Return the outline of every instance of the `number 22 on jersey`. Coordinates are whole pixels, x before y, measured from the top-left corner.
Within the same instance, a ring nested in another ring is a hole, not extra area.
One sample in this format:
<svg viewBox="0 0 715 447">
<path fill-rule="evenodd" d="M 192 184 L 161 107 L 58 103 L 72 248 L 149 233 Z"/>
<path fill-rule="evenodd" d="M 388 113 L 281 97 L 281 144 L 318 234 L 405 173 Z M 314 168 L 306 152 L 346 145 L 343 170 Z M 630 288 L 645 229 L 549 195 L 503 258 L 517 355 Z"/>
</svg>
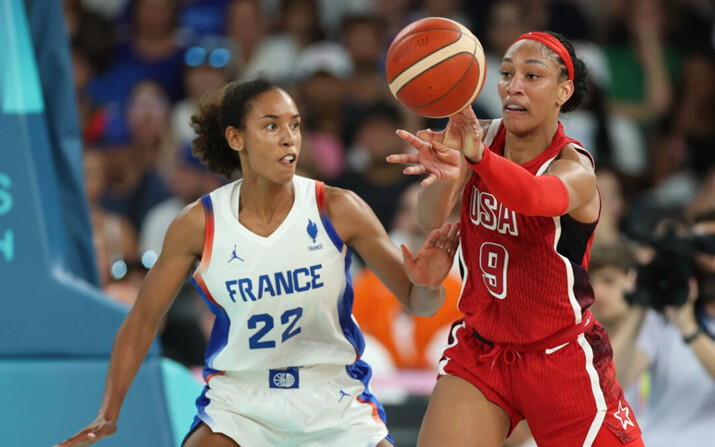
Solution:
<svg viewBox="0 0 715 447">
<path fill-rule="evenodd" d="M 267 313 L 263 313 L 253 315 L 246 321 L 250 330 L 257 330 L 249 339 L 249 345 L 250 349 L 255 349 L 276 348 L 276 342 L 273 338 L 275 334 L 271 334 L 275 325 L 273 316 Z M 281 343 L 286 341 L 301 332 L 301 326 L 296 326 L 303 313 L 303 307 L 298 307 L 284 311 L 280 317 L 280 324 L 283 329 L 280 338 Z"/>
</svg>

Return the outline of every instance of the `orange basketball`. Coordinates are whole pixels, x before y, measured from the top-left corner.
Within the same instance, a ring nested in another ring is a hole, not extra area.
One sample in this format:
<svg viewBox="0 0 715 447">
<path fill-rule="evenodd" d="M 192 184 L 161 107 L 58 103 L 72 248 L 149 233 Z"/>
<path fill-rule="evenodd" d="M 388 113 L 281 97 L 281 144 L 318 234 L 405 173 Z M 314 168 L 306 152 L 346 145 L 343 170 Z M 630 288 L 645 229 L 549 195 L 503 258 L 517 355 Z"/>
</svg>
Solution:
<svg viewBox="0 0 715 447">
<path fill-rule="evenodd" d="M 474 101 L 483 87 L 486 74 L 486 65 L 484 52 L 480 42 L 468 29 L 459 23 L 449 19 L 438 17 L 430 17 L 413 22 L 400 31 L 388 49 L 386 63 L 386 74 L 391 92 L 401 103 L 414 112 L 426 117 L 439 118 L 450 116 L 462 110 Z"/>
</svg>

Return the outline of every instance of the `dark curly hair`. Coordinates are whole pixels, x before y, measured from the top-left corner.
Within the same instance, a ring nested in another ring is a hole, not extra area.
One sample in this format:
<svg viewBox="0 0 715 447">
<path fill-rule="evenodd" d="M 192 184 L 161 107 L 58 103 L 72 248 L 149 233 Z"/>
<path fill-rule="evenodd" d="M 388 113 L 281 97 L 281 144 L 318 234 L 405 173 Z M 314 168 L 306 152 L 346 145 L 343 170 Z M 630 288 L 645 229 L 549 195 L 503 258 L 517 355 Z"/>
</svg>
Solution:
<svg viewBox="0 0 715 447">
<path fill-rule="evenodd" d="M 278 88 L 274 83 L 262 78 L 241 83 L 237 82 L 229 83 L 215 93 L 203 99 L 199 107 L 199 111 L 191 117 L 191 126 L 197 135 L 192 144 L 193 153 L 200 158 L 201 162 L 207 165 L 210 171 L 230 179 L 235 172 L 241 169 L 241 163 L 237 152 L 230 148 L 225 137 L 225 131 L 230 126 L 241 130 L 245 128 L 245 120 L 254 99 L 264 92 Z"/>
<path fill-rule="evenodd" d="M 559 40 L 566 49 L 572 60 L 574 72 L 573 85 L 574 83 L 574 91 L 572 95 L 566 103 L 561 106 L 561 113 L 567 113 L 573 111 L 586 101 L 589 96 L 589 91 L 588 70 L 585 62 L 577 57 L 572 43 L 561 34 L 553 32 L 547 32 Z M 561 77 L 568 78 L 568 71 L 563 60 L 557 56 L 559 61 L 563 66 L 561 72 Z"/>
</svg>

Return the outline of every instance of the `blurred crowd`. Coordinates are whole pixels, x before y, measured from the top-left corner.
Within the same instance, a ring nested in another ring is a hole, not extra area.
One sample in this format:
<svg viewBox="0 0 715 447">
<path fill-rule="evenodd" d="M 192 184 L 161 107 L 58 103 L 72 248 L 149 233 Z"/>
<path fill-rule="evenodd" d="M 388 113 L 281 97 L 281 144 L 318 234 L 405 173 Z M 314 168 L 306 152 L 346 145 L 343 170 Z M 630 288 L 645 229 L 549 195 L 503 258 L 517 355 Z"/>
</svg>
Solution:
<svg viewBox="0 0 715 447">
<path fill-rule="evenodd" d="M 385 53 L 395 35 L 410 22 L 428 16 L 448 17 L 467 25 L 482 42 L 487 56 L 487 81 L 473 107 L 480 119 L 501 117 L 497 85 L 501 56 L 517 36 L 529 30 L 553 30 L 571 39 L 590 70 L 591 92 L 587 106 L 562 117 L 566 134 L 582 142 L 595 158 L 603 207 L 593 246 L 600 270 L 612 268 L 610 283 L 619 299 L 606 297 L 601 276 L 595 275 L 596 305 L 593 312 L 609 326 L 612 339 L 632 341 L 614 345 L 617 360 L 640 347 L 654 363 L 659 349 L 635 343 L 644 327 L 678 322 L 677 317 L 658 319 L 626 297 L 637 269 L 658 255 L 651 239 L 672 231 L 685 236 L 703 225 L 713 234 L 715 202 L 715 39 L 713 2 L 705 0 L 64 0 L 79 117 L 83 133 L 87 192 L 102 287 L 109 296 L 131 305 L 144 275 L 160 251 L 164 234 L 173 217 L 187 204 L 228 181 L 209 172 L 191 153 L 193 131 L 189 124 L 201 98 L 230 81 L 266 75 L 293 94 L 302 116 L 303 144 L 298 173 L 355 191 L 368 202 L 396 242 L 418 247 L 426 235 L 414 218 L 419 180 L 402 174 L 402 167 L 385 163 L 386 155 L 410 150 L 394 134 L 395 129 L 441 128 L 446 121 L 425 119 L 402 108 L 390 94 L 384 74 Z M 447 281 L 448 299 L 443 309 L 431 319 L 407 315 L 378 279 L 358 261 L 354 263 L 355 315 L 374 349 L 376 371 L 435 368 L 449 323 L 460 317 L 456 307 L 461 282 L 457 268 Z M 166 321 L 161 337 L 166 355 L 188 366 L 201 365 L 211 318 L 190 285 L 183 288 Z M 644 369 L 630 375 L 632 402 L 648 401 L 652 390 L 640 383 Z M 714 372 L 709 384 L 709 418 L 715 417 Z"/>
</svg>

